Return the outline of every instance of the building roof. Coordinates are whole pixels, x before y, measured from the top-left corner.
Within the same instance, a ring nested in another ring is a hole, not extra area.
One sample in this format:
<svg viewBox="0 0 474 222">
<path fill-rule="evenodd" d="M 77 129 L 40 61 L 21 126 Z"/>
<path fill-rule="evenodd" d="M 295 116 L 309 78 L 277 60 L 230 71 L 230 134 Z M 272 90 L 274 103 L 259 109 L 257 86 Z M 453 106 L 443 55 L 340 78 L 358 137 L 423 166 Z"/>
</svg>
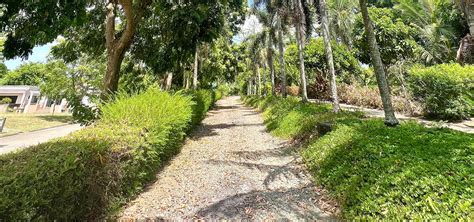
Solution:
<svg viewBox="0 0 474 222">
<path fill-rule="evenodd" d="M 38 92 L 40 91 L 39 87 L 35 86 L 21 85 L 2 85 L 4 86 L 0 86 L 0 93 L 22 92 L 29 91 Z"/>
</svg>

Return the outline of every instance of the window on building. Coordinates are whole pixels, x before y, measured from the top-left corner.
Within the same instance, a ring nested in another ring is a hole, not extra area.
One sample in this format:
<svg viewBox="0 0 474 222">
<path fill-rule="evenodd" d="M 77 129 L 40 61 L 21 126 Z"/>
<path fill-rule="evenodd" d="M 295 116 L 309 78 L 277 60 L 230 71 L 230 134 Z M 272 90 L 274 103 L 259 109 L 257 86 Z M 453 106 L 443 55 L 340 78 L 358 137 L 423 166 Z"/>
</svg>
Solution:
<svg viewBox="0 0 474 222">
<path fill-rule="evenodd" d="M 39 97 L 37 96 L 33 96 L 31 100 L 30 106 L 31 105 L 36 105 L 38 102 Z"/>
</svg>

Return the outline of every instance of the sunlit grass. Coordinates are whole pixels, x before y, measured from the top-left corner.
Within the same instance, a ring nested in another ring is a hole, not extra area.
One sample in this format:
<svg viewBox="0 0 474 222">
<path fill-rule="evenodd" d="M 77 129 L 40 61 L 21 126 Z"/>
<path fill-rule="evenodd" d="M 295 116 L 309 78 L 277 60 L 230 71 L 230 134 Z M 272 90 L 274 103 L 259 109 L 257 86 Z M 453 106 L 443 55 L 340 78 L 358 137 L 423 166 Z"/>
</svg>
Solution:
<svg viewBox="0 0 474 222">
<path fill-rule="evenodd" d="M 69 123 L 73 120 L 71 115 L 67 114 L 27 114 L 9 113 L 4 114 L 0 114 L 0 118 L 6 118 L 5 126 L 3 132 L 0 133 L 0 137 L 22 132 L 27 132 L 47 128 L 61 125 Z"/>
</svg>

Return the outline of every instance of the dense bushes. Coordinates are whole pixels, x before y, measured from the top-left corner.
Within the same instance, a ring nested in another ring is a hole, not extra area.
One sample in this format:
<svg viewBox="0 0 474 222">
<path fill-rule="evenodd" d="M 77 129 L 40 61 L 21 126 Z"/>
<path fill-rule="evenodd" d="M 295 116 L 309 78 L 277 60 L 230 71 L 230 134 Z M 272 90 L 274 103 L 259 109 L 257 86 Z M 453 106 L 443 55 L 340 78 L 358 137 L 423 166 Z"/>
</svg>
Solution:
<svg viewBox="0 0 474 222">
<path fill-rule="evenodd" d="M 140 191 L 144 184 L 152 180 L 163 162 L 177 152 L 189 127 L 194 118 L 202 119 L 204 113 L 212 103 L 211 93 L 198 90 L 192 98 L 181 93 L 173 95 L 152 89 L 144 93 L 132 96 L 119 96 L 116 101 L 102 107 L 102 118 L 92 126 L 84 129 L 62 139 L 38 145 L 17 153 L 0 156 L 0 219 L 9 220 L 23 219 L 44 220 L 60 219 L 87 220 L 101 218 L 114 211 L 130 197 Z M 193 100 L 198 103 L 205 102 L 195 105 L 200 109 L 193 108 Z"/>
<path fill-rule="evenodd" d="M 198 90 L 196 91 L 190 91 L 186 93 L 191 96 L 192 100 L 194 101 L 194 105 L 192 107 L 193 112 L 192 121 L 192 125 L 197 125 L 205 116 L 208 110 L 212 105 L 217 98 L 216 97 L 221 95 L 216 95 L 219 93 L 207 90 Z"/>
<path fill-rule="evenodd" d="M 439 118 L 449 120 L 459 120 L 467 118 L 474 114 L 474 66 L 465 66 L 463 67 L 458 64 L 442 64 L 426 68 L 416 67 L 411 69 L 409 79 L 411 88 L 416 99 L 420 100 L 423 105 L 425 116 L 432 118 Z"/>
<path fill-rule="evenodd" d="M 474 136 L 468 134 L 446 129 L 426 128 L 414 122 L 404 122 L 398 127 L 392 128 L 386 127 L 381 119 L 360 119 L 360 115 L 348 113 L 332 114 L 328 105 L 302 104 L 293 98 L 283 99 L 270 98 L 260 99 L 252 97 L 244 101 L 263 110 L 268 129 L 274 134 L 287 138 L 304 137 L 302 154 L 307 165 L 319 184 L 326 188 L 341 204 L 342 217 L 349 220 L 358 219 L 369 220 L 428 219 L 449 220 L 467 218 L 473 218 L 474 191 L 472 185 L 474 172 L 472 166 L 474 159 Z M 326 134 L 318 134 L 314 127 L 323 122 L 331 123 L 332 131 Z M 312 135 L 304 135 L 310 131 Z"/>
</svg>

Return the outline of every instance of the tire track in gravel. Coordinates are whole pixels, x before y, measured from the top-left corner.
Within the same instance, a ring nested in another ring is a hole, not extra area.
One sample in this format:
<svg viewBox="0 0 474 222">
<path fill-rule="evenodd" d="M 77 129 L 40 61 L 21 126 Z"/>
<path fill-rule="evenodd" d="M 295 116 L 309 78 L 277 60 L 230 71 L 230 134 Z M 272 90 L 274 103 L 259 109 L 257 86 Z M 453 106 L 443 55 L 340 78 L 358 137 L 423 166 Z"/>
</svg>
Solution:
<svg viewBox="0 0 474 222">
<path fill-rule="evenodd" d="M 301 219 L 314 220 L 333 220 L 337 218 L 322 210 L 332 208 L 325 200 L 312 182 L 311 176 L 301 167 L 301 162 L 296 151 L 288 145 L 286 141 L 276 138 L 266 132 L 262 117 L 258 112 L 239 103 L 239 97 L 228 97 L 217 102 L 215 109 L 210 111 L 206 118 L 185 143 L 180 153 L 162 170 L 158 173 L 156 182 L 147 187 L 143 193 L 125 206 L 119 216 L 121 221 L 173 219 L 242 219 L 261 220 L 284 219 L 297 220 Z"/>
</svg>

